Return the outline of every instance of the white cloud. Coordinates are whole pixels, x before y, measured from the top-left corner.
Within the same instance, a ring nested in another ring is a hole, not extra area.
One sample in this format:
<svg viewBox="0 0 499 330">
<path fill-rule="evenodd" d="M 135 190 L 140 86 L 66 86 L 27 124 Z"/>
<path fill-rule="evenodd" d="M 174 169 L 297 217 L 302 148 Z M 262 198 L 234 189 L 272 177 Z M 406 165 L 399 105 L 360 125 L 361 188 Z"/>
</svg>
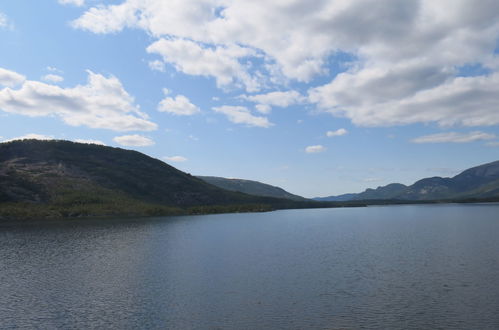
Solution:
<svg viewBox="0 0 499 330">
<path fill-rule="evenodd" d="M 263 127 L 268 128 L 274 124 L 270 123 L 266 117 L 256 116 L 252 115 L 250 111 L 246 107 L 240 106 L 223 106 L 217 107 L 212 108 L 215 112 L 225 114 L 230 121 L 237 124 L 245 124 L 249 126 Z"/>
<path fill-rule="evenodd" d="M 0 28 L 6 27 L 8 23 L 8 21 L 7 17 L 4 13 L 0 12 Z"/>
<path fill-rule="evenodd" d="M 496 30 L 498 6 L 494 1 L 482 2 L 479 6 L 472 0 L 456 2 L 452 0 L 433 1 L 429 0 L 395 2 L 388 0 L 367 3 L 363 0 L 342 1 L 336 0 L 315 2 L 313 6 L 307 1 L 275 1 L 257 0 L 249 2 L 244 0 L 229 1 L 211 0 L 178 0 L 166 2 L 159 0 L 140 1 L 128 0 L 118 5 L 98 6 L 90 9 L 73 23 L 76 27 L 99 33 L 117 32 L 126 27 L 138 27 L 157 37 L 164 36 L 174 36 L 211 44 L 241 44 L 260 50 L 277 63 L 286 76 L 305 81 L 309 80 L 315 75 L 325 71 L 326 57 L 340 50 L 358 54 L 368 59 L 375 58 L 390 62 L 404 58 L 424 57 L 428 54 L 451 59 L 474 58 L 495 40 L 489 38 Z M 442 52 L 448 48 L 461 51 Z"/>
<path fill-rule="evenodd" d="M 171 113 L 177 115 L 182 115 L 187 116 L 194 115 L 200 113 L 200 109 L 196 105 L 192 104 L 188 98 L 183 95 L 178 95 L 175 97 L 166 97 L 159 103 L 158 107 L 158 111 Z"/>
<path fill-rule="evenodd" d="M 249 96 L 245 95 L 241 96 L 243 98 L 250 101 L 255 103 L 271 105 L 271 106 L 286 107 L 303 101 L 304 97 L 300 93 L 296 91 L 288 91 L 284 92 L 278 91 L 276 92 L 272 92 L 264 94 L 254 95 Z"/>
<path fill-rule="evenodd" d="M 465 133 L 451 132 L 434 134 L 430 135 L 422 136 L 411 140 L 411 142 L 416 143 L 465 143 L 483 140 L 490 140 L 496 138 L 495 134 L 491 134 L 478 131 L 474 131 L 476 132 Z"/>
<path fill-rule="evenodd" d="M 73 27 L 90 31 L 98 34 L 111 33 L 117 32 L 128 26 L 132 27 L 137 24 L 138 20 L 136 13 L 142 7 L 136 0 L 135 3 L 124 3 L 120 5 L 110 5 L 106 6 L 100 5 L 91 8 L 87 11 L 79 18 L 72 22 Z"/>
<path fill-rule="evenodd" d="M 148 120 L 148 116 L 140 110 L 138 106 L 134 104 L 134 99 L 126 91 L 119 80 L 113 76 L 108 77 L 88 71 L 88 81 L 86 85 L 78 85 L 72 88 L 62 88 L 58 86 L 29 80 L 25 81 L 19 89 L 4 88 L 0 90 L 0 110 L 32 117 L 49 116 L 56 116 L 60 118 L 67 124 L 74 126 L 86 126 L 92 128 L 108 129 L 116 131 L 151 131 L 157 128 L 156 124 Z"/>
<path fill-rule="evenodd" d="M 218 86 L 221 87 L 227 86 L 235 83 L 243 86 L 249 91 L 255 91 L 259 89 L 259 84 L 254 77 L 250 76 L 238 59 L 250 56 L 255 54 L 253 50 L 235 45 L 219 46 L 211 48 L 189 40 L 179 39 L 166 39 L 162 38 L 152 44 L 147 48 L 147 52 L 161 55 L 165 61 L 173 64 L 178 71 L 191 75 L 215 77 Z"/>
<path fill-rule="evenodd" d="M 49 82 L 56 83 L 61 82 L 65 79 L 62 76 L 54 74 L 48 74 L 44 76 L 43 75 L 42 80 Z"/>
<path fill-rule="evenodd" d="M 495 142 L 490 142 L 486 143 L 487 146 L 494 147 L 499 147 L 499 141 L 493 141 Z"/>
<path fill-rule="evenodd" d="M 320 75 L 329 75 L 330 83 L 310 90 L 310 102 L 317 104 L 318 108 L 337 116 L 349 118 L 357 125 L 370 126 L 400 125 L 424 122 L 434 122 L 444 125 L 458 125 L 473 126 L 499 124 L 496 74 L 499 69 L 499 57 L 495 52 L 499 30 L 499 1 L 449 0 L 370 1 L 362 0 L 341 0 L 315 1 L 312 6 L 309 1 L 226 0 L 150 0 L 146 1 L 124 0 L 118 5 L 100 5 L 89 9 L 72 24 L 76 27 L 98 33 L 112 33 L 127 28 L 141 28 L 157 40 L 148 48 L 150 52 L 158 53 L 178 70 L 187 74 L 215 77 L 220 87 L 238 84 L 248 90 L 266 87 L 268 82 L 285 84 L 290 80 L 309 82 Z M 492 73 L 488 77 L 457 78 L 460 68 L 468 64 L 479 64 Z M 329 63 L 335 59 L 345 57 L 343 66 L 347 71 L 338 75 L 334 72 L 328 73 Z M 268 112 L 270 104 L 258 103 L 257 111 Z M 263 62 L 256 69 L 252 62 Z M 239 52 L 228 51 L 232 47 Z"/>
<path fill-rule="evenodd" d="M 63 71 L 55 67 L 49 66 L 47 66 L 46 69 L 47 71 L 54 72 L 61 74 L 63 73 Z"/>
<path fill-rule="evenodd" d="M 166 71 L 165 67 L 165 63 L 159 60 L 155 60 L 153 61 L 149 61 L 148 64 L 150 69 L 155 71 L 164 72 Z"/>
<path fill-rule="evenodd" d="M 166 156 L 162 158 L 166 161 L 173 162 L 184 162 L 188 160 L 188 159 L 182 156 L 174 156 L 168 157 Z"/>
<path fill-rule="evenodd" d="M 8 17 L 4 13 L 0 12 L 0 29 L 5 28 L 3 29 L 8 29 L 12 30 L 14 28 L 13 24 Z"/>
<path fill-rule="evenodd" d="M 332 114 L 349 118 L 357 125 L 366 126 L 384 126 L 435 122 L 442 126 L 460 125 L 469 126 L 486 126 L 499 124 L 499 76 L 499 72 L 487 76 L 467 77 L 461 77 L 450 79 L 438 86 L 417 92 L 406 97 L 396 98 L 389 98 L 380 102 L 370 99 L 368 95 L 364 99 L 350 93 L 350 87 L 337 87 L 338 84 L 343 84 L 341 76 L 328 85 L 311 90 L 310 96 L 312 101 L 316 102 L 322 108 Z"/>
<path fill-rule="evenodd" d="M 75 139 L 74 142 L 89 144 L 103 145 L 103 146 L 107 145 L 105 143 L 99 140 L 89 139 Z"/>
<path fill-rule="evenodd" d="M 305 148 L 305 152 L 308 153 L 320 153 L 325 151 L 327 149 L 324 146 L 320 145 L 311 145 L 313 146 L 308 146 Z"/>
<path fill-rule="evenodd" d="M 277 3 L 259 0 L 249 2 L 243 0 L 230 2 L 215 0 L 177 0 L 166 2 L 159 0 L 141 1 L 129 0 L 117 5 L 99 6 L 91 8 L 72 24 L 76 27 L 98 33 L 108 33 L 117 32 L 127 27 L 140 27 L 155 37 L 170 36 L 192 40 L 211 45 L 227 45 L 234 44 L 247 45 L 252 48 L 262 50 L 271 61 L 275 61 L 286 75 L 301 80 L 308 80 L 315 74 L 323 72 L 324 56 L 337 49 L 334 36 L 328 36 L 328 31 L 320 32 L 331 17 L 322 14 L 328 6 L 330 11 L 335 8 L 325 2 L 312 5 L 308 3 Z M 221 6 L 224 10 L 217 15 Z"/>
<path fill-rule="evenodd" d="M 137 147 L 150 146 L 155 144 L 153 140 L 149 138 L 140 135 L 134 134 L 136 135 L 130 135 L 120 136 L 113 138 L 113 142 L 114 141 L 119 144 L 125 146 L 135 146 Z"/>
<path fill-rule="evenodd" d="M 22 75 L 13 71 L 8 70 L 1 68 L 0 69 L 0 86 L 13 87 L 21 84 L 26 80 L 25 76 Z"/>
<path fill-rule="evenodd" d="M 85 0 L 58 0 L 59 3 L 65 5 L 69 4 L 72 5 L 79 6 L 79 7 L 84 5 L 85 4 Z"/>
<path fill-rule="evenodd" d="M 342 128 L 339 129 L 334 131 L 327 131 L 326 135 L 328 136 L 326 137 L 333 137 L 346 135 L 349 132 L 346 129 Z"/>
<path fill-rule="evenodd" d="M 272 106 L 281 107 L 285 108 L 286 107 L 303 102 L 305 99 L 301 94 L 296 91 L 287 91 L 285 92 L 277 91 L 275 92 L 270 92 L 265 94 L 253 95 L 241 95 L 240 98 L 244 99 L 251 102 L 258 103 L 255 107 L 259 112 L 264 113 L 269 113 Z"/>
<path fill-rule="evenodd" d="M 266 104 L 257 104 L 255 107 L 256 110 L 261 113 L 265 114 L 269 114 L 271 112 L 272 108 L 270 105 Z"/>
<path fill-rule="evenodd" d="M 25 135 L 8 139 L 3 141 L 4 142 L 8 142 L 16 140 L 30 139 L 43 140 L 52 140 L 55 138 L 52 136 L 45 135 L 33 133 L 30 133 Z"/>
</svg>

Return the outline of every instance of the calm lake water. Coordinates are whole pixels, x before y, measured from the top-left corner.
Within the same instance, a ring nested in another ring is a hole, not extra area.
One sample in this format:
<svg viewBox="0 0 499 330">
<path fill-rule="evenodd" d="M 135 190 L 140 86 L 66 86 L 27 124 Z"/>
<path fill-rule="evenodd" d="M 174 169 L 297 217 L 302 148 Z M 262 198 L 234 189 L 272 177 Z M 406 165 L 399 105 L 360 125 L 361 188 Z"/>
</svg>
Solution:
<svg viewBox="0 0 499 330">
<path fill-rule="evenodd" d="M 499 204 L 476 205 L 439 205 L 300 210 L 289 210 L 266 213 L 236 214 L 126 220 L 99 220 L 0 226 L 0 328 L 77 329 L 90 328 L 121 329 L 336 329 L 381 328 L 428 329 L 445 328 L 480 329 L 499 328 Z"/>
</svg>

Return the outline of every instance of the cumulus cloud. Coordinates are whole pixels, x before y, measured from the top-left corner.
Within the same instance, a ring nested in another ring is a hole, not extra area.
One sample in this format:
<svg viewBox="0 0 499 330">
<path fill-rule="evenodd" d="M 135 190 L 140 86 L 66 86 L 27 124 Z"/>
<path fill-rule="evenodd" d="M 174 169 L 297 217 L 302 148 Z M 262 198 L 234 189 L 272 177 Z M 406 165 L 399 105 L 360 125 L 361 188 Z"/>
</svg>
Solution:
<svg viewBox="0 0 499 330">
<path fill-rule="evenodd" d="M 192 104 L 188 98 L 183 95 L 178 95 L 175 97 L 166 97 L 160 102 L 158 106 L 158 110 L 162 112 L 166 112 L 178 115 L 188 116 L 193 115 L 200 113 L 200 109 L 196 105 Z"/>
<path fill-rule="evenodd" d="M 9 19 L 4 13 L 0 12 L 0 29 L 4 28 L 5 29 L 13 29 L 13 25 L 11 21 Z"/>
<path fill-rule="evenodd" d="M 188 159 L 182 156 L 169 156 L 171 157 L 166 156 L 162 158 L 165 159 L 163 160 L 170 162 L 184 162 L 188 160 Z"/>
<path fill-rule="evenodd" d="M 327 137 L 333 137 L 346 135 L 349 132 L 346 129 L 342 128 L 339 129 L 334 131 L 327 131 L 326 134 Z"/>
<path fill-rule="evenodd" d="M 219 107 L 212 108 L 214 112 L 225 114 L 230 121 L 237 124 L 245 124 L 249 126 L 262 127 L 267 128 L 273 125 L 266 117 L 256 116 L 252 115 L 250 111 L 246 107 L 240 106 L 223 106 Z"/>
<path fill-rule="evenodd" d="M 166 39 L 162 38 L 152 44 L 147 48 L 147 52 L 161 55 L 165 61 L 173 64 L 178 71 L 191 75 L 204 76 L 210 76 L 215 78 L 218 86 L 222 87 L 234 84 L 240 84 L 245 87 L 248 91 L 255 91 L 259 89 L 259 84 L 254 77 L 250 76 L 238 59 L 254 55 L 254 51 L 248 48 L 244 48 L 236 45 L 218 46 L 210 48 L 189 40 L 179 39 Z"/>
<path fill-rule="evenodd" d="M 155 71 L 164 72 L 166 71 L 165 64 L 165 63 L 159 60 L 155 60 L 153 61 L 149 61 L 148 64 L 150 69 Z"/>
<path fill-rule="evenodd" d="M 47 66 L 46 69 L 47 71 L 54 72 L 61 74 L 63 73 L 63 71 L 55 67 L 49 66 Z"/>
<path fill-rule="evenodd" d="M 264 113 L 269 113 L 273 106 L 278 107 L 286 107 L 303 102 L 305 99 L 299 92 L 295 91 L 287 91 L 285 92 L 278 91 L 274 92 L 270 92 L 265 94 L 251 95 L 241 95 L 240 98 L 257 104 L 255 107 L 259 112 Z"/>
<path fill-rule="evenodd" d="M 42 80 L 49 82 L 56 83 L 64 81 L 64 78 L 62 76 L 54 74 L 48 74 L 44 76 L 43 75 Z"/>
<path fill-rule="evenodd" d="M 16 140 L 32 139 L 41 140 L 52 140 L 55 138 L 52 136 L 44 135 L 42 134 L 30 133 L 25 135 L 8 139 L 3 141 L 4 142 L 8 142 Z"/>
<path fill-rule="evenodd" d="M 313 146 L 308 146 L 305 148 L 305 152 L 308 153 L 320 153 L 325 151 L 327 149 L 324 146 L 320 145 L 311 145 Z"/>
<path fill-rule="evenodd" d="M 83 6 L 85 4 L 85 0 L 58 0 L 59 3 L 65 5 L 69 5 L 67 4 L 78 6 Z"/>
<path fill-rule="evenodd" d="M 312 6 L 309 1 L 225 0 L 150 0 L 146 1 L 124 0 L 118 5 L 99 5 L 89 9 L 72 24 L 76 27 L 97 33 L 114 33 L 126 28 L 141 28 L 156 39 L 147 51 L 163 56 L 163 60 L 185 74 L 215 77 L 218 86 L 240 85 L 247 90 L 256 90 L 269 81 L 286 83 L 290 80 L 313 82 L 317 76 L 325 75 L 329 82 L 310 89 L 308 100 L 322 110 L 337 116 L 349 118 L 357 125 L 368 126 L 401 125 L 424 122 L 433 122 L 443 125 L 458 125 L 473 126 L 498 124 L 497 76 L 499 57 L 496 51 L 499 32 L 499 2 L 492 0 L 477 1 L 467 0 L 412 0 L 404 1 L 382 0 L 377 1 L 355 0 L 315 1 Z M 469 64 L 482 66 L 489 75 L 459 78 L 461 69 Z M 345 54 L 343 73 L 328 72 L 331 59 L 338 60 L 337 54 Z M 257 103 L 256 110 L 265 113 L 274 105 L 267 103 Z M 264 62 L 255 69 L 253 62 Z"/>
<path fill-rule="evenodd" d="M 271 112 L 272 108 L 270 105 L 266 104 L 257 104 L 255 107 L 256 110 L 261 113 L 265 114 L 269 114 Z"/>
<path fill-rule="evenodd" d="M 1 68 L 0 69 L 0 86 L 13 87 L 21 84 L 26 80 L 25 76 L 22 75 L 13 71 L 8 70 Z"/>
<path fill-rule="evenodd" d="M 338 88 L 337 84 L 341 83 L 341 77 L 329 84 L 312 90 L 310 94 L 312 101 L 317 103 L 322 108 L 336 115 L 350 118 L 355 124 L 363 126 L 384 126 L 409 124 L 422 122 L 426 123 L 435 122 L 442 126 L 459 125 L 470 126 L 495 125 L 499 124 L 499 96 L 499 72 L 486 76 L 453 78 L 438 86 L 420 91 L 405 97 L 397 98 L 388 98 L 384 101 L 368 103 L 369 95 L 364 99 L 351 94 L 346 86 Z"/>
<path fill-rule="evenodd" d="M 7 21 L 8 21 L 7 17 L 4 13 L 0 12 L 0 27 L 6 27 L 7 25 Z"/>
<path fill-rule="evenodd" d="M 489 140 L 497 138 L 494 134 L 487 133 L 479 131 L 474 131 L 476 132 L 464 133 L 453 132 L 441 133 L 436 134 L 421 136 L 410 141 L 416 143 L 466 143 L 483 140 Z"/>
<path fill-rule="evenodd" d="M 24 115 L 32 117 L 49 116 L 55 116 L 60 118 L 67 124 L 74 126 L 86 126 L 92 128 L 108 129 L 116 131 L 151 131 L 157 128 L 156 124 L 148 120 L 148 116 L 135 104 L 133 97 L 129 95 L 117 78 L 113 76 L 108 77 L 88 71 L 88 79 L 87 84 L 69 88 L 62 88 L 58 86 L 35 81 L 26 80 L 17 90 L 7 87 L 0 90 L 0 109 L 6 112 Z M 17 82 L 21 81 L 22 76 L 17 74 Z"/>
<path fill-rule="evenodd" d="M 276 62 L 286 75 L 303 81 L 308 80 L 315 74 L 324 72 L 324 56 L 337 49 L 334 36 L 328 36 L 328 31 L 320 32 L 331 17 L 322 13 L 334 10 L 339 4 L 330 5 L 323 1 L 311 6 L 308 2 L 278 3 L 259 0 L 249 2 L 243 0 L 228 2 L 216 0 L 178 0 L 166 2 L 160 0 L 143 1 L 129 0 L 117 5 L 99 6 L 91 8 L 72 23 L 76 27 L 98 33 L 110 33 L 119 31 L 127 27 L 139 27 L 156 37 L 173 36 L 210 45 L 245 45 L 263 51 L 270 60 Z"/>
<path fill-rule="evenodd" d="M 99 140 L 89 139 L 75 139 L 74 141 L 79 143 L 92 144 L 101 145 L 105 146 L 106 144 L 103 142 Z"/>
<path fill-rule="evenodd" d="M 114 141 L 119 144 L 125 146 L 133 146 L 137 147 L 150 146 L 155 144 L 153 140 L 149 138 L 140 135 L 134 134 L 135 135 L 130 135 L 118 136 L 112 139 Z"/>
<path fill-rule="evenodd" d="M 117 32 L 126 27 L 132 27 L 137 25 L 138 21 L 137 13 L 140 8 L 144 7 L 145 3 L 142 5 L 137 1 L 129 1 L 131 2 L 126 2 L 120 5 L 110 5 L 106 6 L 100 5 L 91 8 L 87 11 L 79 18 L 72 22 L 73 27 L 90 31 L 99 34 L 112 33 Z"/>
</svg>

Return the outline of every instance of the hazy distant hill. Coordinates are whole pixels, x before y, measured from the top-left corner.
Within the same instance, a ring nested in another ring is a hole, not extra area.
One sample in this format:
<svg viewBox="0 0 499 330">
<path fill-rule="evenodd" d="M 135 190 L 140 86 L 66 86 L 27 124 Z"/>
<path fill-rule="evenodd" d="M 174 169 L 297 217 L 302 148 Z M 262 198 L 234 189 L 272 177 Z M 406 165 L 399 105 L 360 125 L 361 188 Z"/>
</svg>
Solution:
<svg viewBox="0 0 499 330">
<path fill-rule="evenodd" d="M 240 192 L 252 195 L 269 197 L 284 198 L 292 200 L 301 201 L 306 201 L 307 199 L 297 195 L 292 194 L 279 187 L 274 186 L 256 181 L 239 179 L 230 179 L 221 177 L 207 176 L 196 176 L 199 178 L 211 184 L 216 186 L 227 190 Z"/>
<path fill-rule="evenodd" d="M 451 178 L 432 177 L 420 180 L 407 188 L 399 197 L 402 199 L 413 199 L 422 200 L 446 198 L 486 198 L 499 196 L 499 161 L 489 163 L 471 168 Z"/>
<path fill-rule="evenodd" d="M 319 197 L 312 198 L 317 201 L 335 201 L 340 202 L 345 201 L 349 201 L 353 200 L 356 195 L 359 195 L 355 193 L 348 193 L 346 194 L 339 195 L 335 196 Z"/>
<path fill-rule="evenodd" d="M 60 141 L 25 140 L 0 143 L 0 217 L 48 217 L 100 215 L 142 215 L 165 214 L 259 211 L 280 208 L 322 207 L 333 205 L 313 201 L 301 202 L 258 196 L 254 196 L 222 189 L 181 171 L 159 160 L 134 151 L 97 145 Z"/>
<path fill-rule="evenodd" d="M 341 201 L 352 200 L 404 200 L 417 201 L 440 200 L 463 199 L 478 199 L 499 198 L 499 161 L 489 163 L 471 168 L 451 178 L 433 177 L 420 180 L 409 186 L 396 183 L 374 189 L 368 189 L 362 193 L 316 198 L 316 200 L 329 201 L 339 200 L 338 197 L 343 197 Z"/>
</svg>

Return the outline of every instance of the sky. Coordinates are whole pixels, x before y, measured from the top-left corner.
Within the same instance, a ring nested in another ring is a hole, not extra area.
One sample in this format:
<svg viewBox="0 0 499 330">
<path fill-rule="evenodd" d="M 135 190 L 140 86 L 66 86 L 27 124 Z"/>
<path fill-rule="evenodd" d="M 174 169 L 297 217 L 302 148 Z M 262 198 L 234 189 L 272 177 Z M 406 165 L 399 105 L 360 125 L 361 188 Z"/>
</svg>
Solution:
<svg viewBox="0 0 499 330">
<path fill-rule="evenodd" d="M 0 142 L 21 138 L 62 139 L 137 150 L 194 175 L 208 175 L 255 180 L 278 186 L 305 197 L 327 196 L 361 191 L 395 182 L 410 184 L 424 177 L 456 175 L 464 169 L 499 159 L 499 2 L 495 0 L 379 0 L 375 1 L 359 0 L 113 0 L 2 0 L 0 4 Z"/>
</svg>

